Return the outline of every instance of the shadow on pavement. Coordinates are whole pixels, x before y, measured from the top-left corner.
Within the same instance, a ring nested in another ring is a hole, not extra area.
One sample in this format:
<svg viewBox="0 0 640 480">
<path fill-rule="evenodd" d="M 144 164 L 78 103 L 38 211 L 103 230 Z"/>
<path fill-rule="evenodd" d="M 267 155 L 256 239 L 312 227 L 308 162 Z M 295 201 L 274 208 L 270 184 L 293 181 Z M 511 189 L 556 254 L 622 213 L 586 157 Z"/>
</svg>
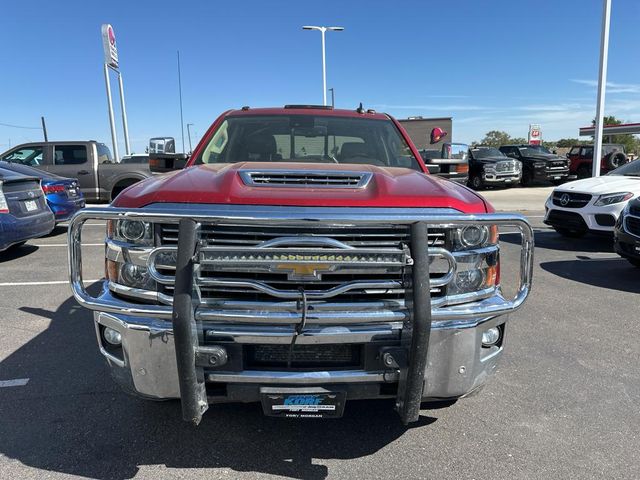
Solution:
<svg viewBox="0 0 640 480">
<path fill-rule="evenodd" d="M 0 263 L 6 262 L 24 257 L 33 253 L 39 249 L 36 245 L 25 244 L 24 245 L 11 247 L 8 249 L 0 253 Z"/>
<path fill-rule="evenodd" d="M 535 243 L 535 247 L 554 250 L 572 252 L 613 252 L 613 236 L 605 234 L 586 234 L 585 236 L 577 238 L 571 238 L 565 237 L 552 230 L 548 230 L 534 229 Z M 507 234 L 500 234 L 500 241 L 520 245 L 521 239 L 519 234 L 505 233 Z"/>
<path fill-rule="evenodd" d="M 403 435 L 408 429 L 401 424 L 389 401 L 349 402 L 343 419 L 331 421 L 291 421 L 264 417 L 258 404 L 234 405 L 212 405 L 198 428 L 182 422 L 179 402 L 150 402 L 126 395 L 111 380 L 105 364 L 97 349 L 91 312 L 78 306 L 73 298 L 69 298 L 55 311 L 24 307 L 20 310 L 51 319 L 50 327 L 0 363 L 0 379 L 31 378 L 26 387 L 0 388 L 0 453 L 33 468 L 100 479 L 122 479 L 135 477 L 140 465 L 165 465 L 169 468 L 225 468 L 235 471 L 264 473 L 302 479 L 324 479 L 329 473 L 327 466 L 314 464 L 314 459 L 351 459 L 371 455 Z M 435 418 L 423 416 L 413 429 L 435 423 Z"/>
<path fill-rule="evenodd" d="M 640 293 L 640 284 L 638 280 L 640 270 L 621 258 L 592 259 L 585 257 L 576 260 L 545 262 L 540 264 L 541 269 L 560 277 L 590 285 L 625 292 Z"/>
</svg>

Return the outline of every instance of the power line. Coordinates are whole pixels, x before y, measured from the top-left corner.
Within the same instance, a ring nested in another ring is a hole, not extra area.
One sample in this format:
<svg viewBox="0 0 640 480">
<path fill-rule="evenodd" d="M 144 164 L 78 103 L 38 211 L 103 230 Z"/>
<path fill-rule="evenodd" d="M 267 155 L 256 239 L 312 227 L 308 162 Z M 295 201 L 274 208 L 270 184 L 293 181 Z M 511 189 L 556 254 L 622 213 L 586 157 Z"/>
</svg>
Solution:
<svg viewBox="0 0 640 480">
<path fill-rule="evenodd" d="M 0 126 L 9 127 L 13 128 L 26 129 L 41 130 L 42 127 L 33 127 L 14 125 L 0 122 Z"/>
</svg>

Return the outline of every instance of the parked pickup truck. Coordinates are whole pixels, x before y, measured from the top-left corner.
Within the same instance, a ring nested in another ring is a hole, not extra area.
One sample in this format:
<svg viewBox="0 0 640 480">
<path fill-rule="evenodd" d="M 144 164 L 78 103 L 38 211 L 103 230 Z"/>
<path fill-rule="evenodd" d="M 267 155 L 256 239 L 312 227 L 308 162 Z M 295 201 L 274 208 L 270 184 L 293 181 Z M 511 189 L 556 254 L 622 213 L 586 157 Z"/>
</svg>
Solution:
<svg viewBox="0 0 640 480">
<path fill-rule="evenodd" d="M 109 149 L 105 144 L 94 141 L 63 141 L 59 142 L 38 142 L 21 144 L 0 155 L 0 160 L 23 164 L 44 170 L 64 177 L 77 178 L 86 201 L 108 202 L 112 200 L 124 189 L 145 178 L 150 177 L 151 173 L 147 164 L 122 164 L 114 162 Z"/>
<path fill-rule="evenodd" d="M 504 154 L 522 163 L 522 175 L 521 182 L 523 186 L 529 186 L 536 181 L 547 181 L 551 182 L 555 185 L 559 185 L 567 181 L 569 173 L 568 159 L 561 157 L 547 150 L 545 147 L 533 145 L 506 145 L 499 148 Z"/>
<path fill-rule="evenodd" d="M 420 150 L 419 152 L 423 160 L 430 172 L 442 177 L 465 185 L 469 180 L 468 145 L 460 143 L 444 143 L 439 150 L 428 149 Z M 438 169 L 432 170 L 434 165 Z"/>
<path fill-rule="evenodd" d="M 479 389 L 495 369 L 503 350 L 508 314 L 522 306 L 531 287 L 533 232 L 523 216 L 498 213 L 479 195 L 465 187 L 431 175 L 401 125 L 390 116 L 362 110 L 335 110 L 330 107 L 288 106 L 283 108 L 231 110 L 218 117 L 189 158 L 186 168 L 144 180 L 123 192 L 110 206 L 78 212 L 68 227 L 72 293 L 80 304 L 93 310 L 98 344 L 116 381 L 127 390 L 148 399 L 181 398 L 183 419 L 197 424 L 210 404 L 222 402 L 262 402 L 265 414 L 286 417 L 338 417 L 348 400 L 393 398 L 403 423 L 417 421 L 422 400 L 455 400 Z M 82 278 L 81 231 L 87 220 L 106 220 L 105 275 L 99 295 L 87 293 Z M 498 231 L 503 228 L 521 235 L 514 255 L 520 265 L 517 285 L 508 285 L 515 298 L 502 293 Z"/>
</svg>

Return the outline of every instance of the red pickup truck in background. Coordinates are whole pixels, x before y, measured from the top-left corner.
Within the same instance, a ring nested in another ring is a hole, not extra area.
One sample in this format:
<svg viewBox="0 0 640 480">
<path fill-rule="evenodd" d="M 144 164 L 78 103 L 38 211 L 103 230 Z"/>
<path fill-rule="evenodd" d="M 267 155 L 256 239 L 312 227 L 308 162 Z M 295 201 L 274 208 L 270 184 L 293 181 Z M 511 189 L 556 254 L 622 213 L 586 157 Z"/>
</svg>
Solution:
<svg viewBox="0 0 640 480">
<path fill-rule="evenodd" d="M 98 343 L 116 381 L 129 391 L 149 399 L 181 398 L 183 419 L 197 424 L 209 404 L 224 402 L 261 402 L 266 414 L 285 417 L 338 417 L 349 399 L 393 398 L 403 423 L 417 421 L 422 400 L 454 400 L 478 390 L 495 370 L 503 351 L 508 314 L 518 310 L 530 292 L 532 270 L 533 233 L 525 218 L 514 214 L 497 214 L 480 195 L 461 185 L 431 175 L 401 125 L 389 115 L 362 110 L 335 110 L 330 107 L 287 106 L 283 108 L 230 110 L 217 118 L 185 165 L 182 157 L 171 163 L 173 171 L 141 181 L 122 192 L 109 207 L 80 212 L 69 225 L 72 292 L 80 304 L 93 310 Z M 98 297 L 88 294 L 82 279 L 81 230 L 88 219 L 106 220 L 105 277 Z M 508 285 L 509 296 L 503 293 L 499 231 L 504 228 L 522 237 L 515 247 L 520 268 L 515 285 Z"/>
</svg>

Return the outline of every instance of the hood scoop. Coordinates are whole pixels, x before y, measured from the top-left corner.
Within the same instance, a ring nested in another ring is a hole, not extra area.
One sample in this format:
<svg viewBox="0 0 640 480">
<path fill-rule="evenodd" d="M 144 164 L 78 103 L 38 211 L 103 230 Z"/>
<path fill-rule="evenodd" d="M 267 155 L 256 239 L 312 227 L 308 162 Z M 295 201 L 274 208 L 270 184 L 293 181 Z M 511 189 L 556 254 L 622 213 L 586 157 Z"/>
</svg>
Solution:
<svg viewBox="0 0 640 480">
<path fill-rule="evenodd" d="M 258 187 L 262 186 L 267 187 L 334 188 L 348 188 L 357 189 L 366 187 L 372 177 L 372 173 L 368 172 L 340 171 L 300 170 L 240 170 L 239 174 L 245 185 Z"/>
</svg>

